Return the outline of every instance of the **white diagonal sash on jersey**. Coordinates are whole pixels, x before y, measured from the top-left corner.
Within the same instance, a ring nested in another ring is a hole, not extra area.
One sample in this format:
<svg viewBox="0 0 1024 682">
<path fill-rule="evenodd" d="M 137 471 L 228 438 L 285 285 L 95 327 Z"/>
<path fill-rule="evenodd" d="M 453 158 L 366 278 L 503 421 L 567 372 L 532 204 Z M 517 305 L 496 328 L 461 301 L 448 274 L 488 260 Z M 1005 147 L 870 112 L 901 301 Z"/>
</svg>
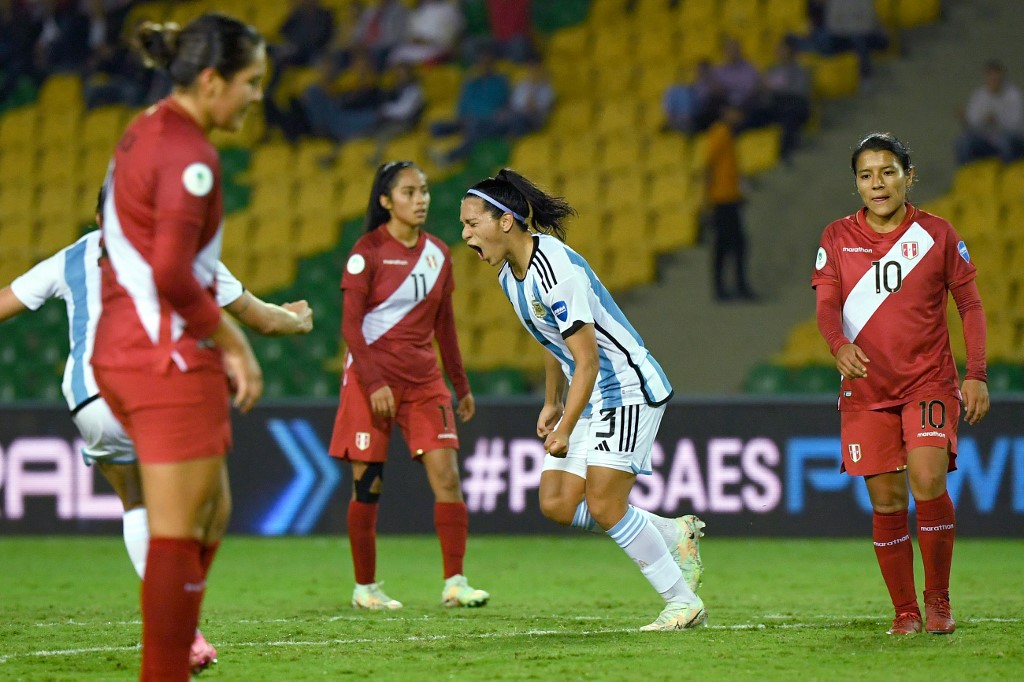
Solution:
<svg viewBox="0 0 1024 682">
<path fill-rule="evenodd" d="M 367 346 L 372 344 L 384 335 L 397 324 L 417 305 L 423 301 L 437 283 L 444 266 L 445 258 L 439 247 L 428 239 L 419 258 L 409 274 L 422 275 L 423 279 L 417 282 L 411 277 L 407 277 L 399 287 L 386 299 L 364 316 L 362 329 Z M 437 266 L 430 267 L 427 260 L 432 257 Z M 417 287 L 424 288 L 424 292 L 417 297 Z"/>
<path fill-rule="evenodd" d="M 843 324 L 845 337 L 852 342 L 891 293 L 883 287 L 878 291 L 874 268 L 869 268 L 853 288 L 843 306 Z M 902 264 L 902 277 L 904 281 L 911 271 L 919 264 L 934 245 L 934 240 L 927 231 L 915 222 L 879 261 L 884 262 L 894 261 Z M 917 242 L 920 251 L 912 258 L 907 258 L 902 252 L 901 245 L 906 242 Z"/>
</svg>

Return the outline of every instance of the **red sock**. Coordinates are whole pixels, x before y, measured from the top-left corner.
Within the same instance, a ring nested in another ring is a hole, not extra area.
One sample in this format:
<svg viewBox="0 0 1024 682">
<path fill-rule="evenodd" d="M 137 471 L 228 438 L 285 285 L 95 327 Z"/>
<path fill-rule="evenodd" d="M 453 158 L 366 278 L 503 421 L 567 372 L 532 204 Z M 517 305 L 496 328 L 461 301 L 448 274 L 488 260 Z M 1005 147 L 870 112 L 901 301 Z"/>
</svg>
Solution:
<svg viewBox="0 0 1024 682">
<path fill-rule="evenodd" d="M 946 491 L 940 497 L 925 501 L 915 500 L 918 529 L 918 541 L 923 562 L 925 577 L 925 599 L 936 596 L 948 599 L 949 582 L 955 534 L 955 507 Z"/>
<path fill-rule="evenodd" d="M 376 555 L 376 527 L 378 507 L 378 503 L 366 503 L 353 500 L 349 504 L 347 520 L 348 531 L 356 583 L 361 584 L 367 584 L 375 582 Z"/>
<path fill-rule="evenodd" d="M 142 589 L 143 639 L 141 680 L 148 682 L 156 680 L 171 680 L 175 682 L 190 679 L 189 652 L 194 637 L 205 586 L 200 559 L 201 546 L 198 541 L 189 539 L 150 537 L 146 573 Z"/>
<path fill-rule="evenodd" d="M 220 541 L 209 544 L 202 545 L 200 553 L 200 562 L 204 579 L 208 576 L 209 571 L 220 544 Z"/>
<path fill-rule="evenodd" d="M 434 512 L 435 527 L 440 542 L 443 559 L 445 580 L 454 575 L 463 574 L 463 560 L 466 548 L 468 532 L 468 513 L 466 505 L 460 501 L 456 503 L 435 503 Z"/>
<path fill-rule="evenodd" d="M 909 532 L 907 509 L 893 514 L 883 514 L 875 512 L 873 516 L 873 536 L 875 553 L 885 582 L 897 615 L 908 612 L 919 612 L 914 581 L 914 554 Z"/>
</svg>

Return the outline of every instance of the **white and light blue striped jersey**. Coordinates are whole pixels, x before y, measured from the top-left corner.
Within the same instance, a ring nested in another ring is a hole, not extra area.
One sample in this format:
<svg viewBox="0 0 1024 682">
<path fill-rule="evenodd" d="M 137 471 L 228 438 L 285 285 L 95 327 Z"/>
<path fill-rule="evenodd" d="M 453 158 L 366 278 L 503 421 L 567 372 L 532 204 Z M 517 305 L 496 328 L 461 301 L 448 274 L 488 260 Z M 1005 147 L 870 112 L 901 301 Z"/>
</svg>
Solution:
<svg viewBox="0 0 1024 682">
<path fill-rule="evenodd" d="M 660 405 L 672 397 L 673 390 L 662 368 L 644 345 L 643 341 L 584 258 L 554 236 L 534 234 L 534 247 L 524 280 L 517 280 L 507 262 L 499 270 L 499 281 L 523 325 L 542 345 L 558 359 L 570 383 L 576 366 L 564 340 L 585 324 L 593 323 L 598 347 L 599 373 L 585 415 L 590 415 L 592 411 L 636 404 Z"/>
<path fill-rule="evenodd" d="M 69 325 L 69 354 L 64 371 L 62 390 L 70 410 L 74 412 L 100 394 L 90 362 L 93 353 L 96 327 L 101 310 L 101 272 L 98 262 L 101 252 L 101 231 L 94 230 L 35 266 L 12 282 L 10 286 L 13 293 L 29 310 L 38 310 L 48 299 L 59 298 L 65 301 Z M 228 305 L 241 296 L 244 290 L 241 284 L 223 264 L 218 262 L 216 274 L 217 303 L 222 307 Z"/>
</svg>

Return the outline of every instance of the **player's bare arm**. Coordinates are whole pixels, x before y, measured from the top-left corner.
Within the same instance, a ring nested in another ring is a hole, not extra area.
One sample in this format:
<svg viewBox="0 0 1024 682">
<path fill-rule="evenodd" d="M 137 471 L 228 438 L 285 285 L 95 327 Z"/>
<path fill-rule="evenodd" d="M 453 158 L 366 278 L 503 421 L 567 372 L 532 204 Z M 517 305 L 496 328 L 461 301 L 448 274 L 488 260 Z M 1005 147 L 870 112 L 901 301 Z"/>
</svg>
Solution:
<svg viewBox="0 0 1024 682">
<path fill-rule="evenodd" d="M 558 361 L 551 353 L 544 353 L 545 374 L 545 401 L 537 421 L 537 435 L 542 438 L 547 437 L 555 427 L 562 417 L 564 409 L 563 397 L 565 393 L 566 379 Z"/>
<path fill-rule="evenodd" d="M 7 320 L 29 309 L 14 295 L 9 285 L 0 290 L 0 322 Z"/>
<path fill-rule="evenodd" d="M 244 291 L 241 296 L 224 308 L 248 327 L 263 335 L 270 336 L 304 334 L 312 330 L 313 324 L 313 311 L 305 300 L 277 305 L 263 301 L 248 291 Z"/>
<path fill-rule="evenodd" d="M 575 369 L 567 394 L 564 413 L 556 429 L 545 438 L 545 450 L 555 457 L 564 457 L 567 453 L 570 434 L 575 427 L 590 399 L 599 370 L 598 349 L 593 322 L 583 326 L 565 340 L 566 344 L 573 358 Z"/>
<path fill-rule="evenodd" d="M 842 345 L 836 353 L 837 367 L 841 374 L 849 379 L 867 378 L 867 365 L 871 361 L 861 348 L 854 343 Z"/>
<path fill-rule="evenodd" d="M 972 425 L 976 424 L 987 415 L 990 408 L 990 399 L 986 382 L 973 379 L 964 379 L 961 389 L 965 421 Z"/>
</svg>

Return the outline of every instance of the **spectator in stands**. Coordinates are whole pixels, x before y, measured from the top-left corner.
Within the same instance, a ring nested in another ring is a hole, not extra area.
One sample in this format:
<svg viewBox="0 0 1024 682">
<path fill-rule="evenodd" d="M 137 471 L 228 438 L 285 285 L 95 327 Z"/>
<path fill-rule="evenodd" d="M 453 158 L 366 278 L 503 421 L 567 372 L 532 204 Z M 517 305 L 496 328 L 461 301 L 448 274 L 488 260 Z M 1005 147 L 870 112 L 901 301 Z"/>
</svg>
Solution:
<svg viewBox="0 0 1024 682">
<path fill-rule="evenodd" d="M 776 62 L 767 68 L 762 75 L 762 105 L 767 120 L 778 124 L 782 127 L 781 156 L 786 159 L 799 142 L 800 130 L 809 118 L 811 97 L 811 76 L 807 69 L 796 59 L 794 46 L 788 41 L 784 40 L 779 42 L 776 52 Z"/>
<path fill-rule="evenodd" d="M 383 99 L 379 76 L 366 51 L 353 52 L 352 63 L 340 75 L 336 75 L 332 60 L 326 57 L 320 60 L 320 76 L 317 82 L 306 89 L 300 97 L 301 106 L 312 133 L 319 136 L 328 137 L 340 143 L 353 138 L 365 136 L 371 133 L 377 121 L 377 110 Z"/>
<path fill-rule="evenodd" d="M 426 104 L 423 87 L 412 66 L 407 64 L 402 64 L 394 68 L 394 82 L 385 92 L 384 98 L 378 108 L 374 134 L 377 141 L 377 146 L 374 154 L 370 159 L 371 165 L 379 165 L 387 144 L 395 138 L 414 129 L 419 122 Z"/>
<path fill-rule="evenodd" d="M 380 70 L 384 67 L 391 52 L 402 40 L 406 32 L 409 12 L 401 0 L 372 0 L 360 13 L 355 31 L 353 48 L 367 49 L 376 68 Z"/>
<path fill-rule="evenodd" d="M 35 47 L 37 68 L 44 73 L 74 70 L 89 57 L 89 32 L 90 22 L 88 16 L 79 10 L 77 3 L 65 3 L 54 0 L 44 0 L 38 4 L 42 14 L 42 28 Z"/>
<path fill-rule="evenodd" d="M 535 59 L 537 55 L 531 32 L 531 0 L 486 0 L 486 10 L 490 32 L 490 39 L 499 58 L 521 63 Z"/>
<path fill-rule="evenodd" d="M 40 80 L 33 58 L 33 47 L 36 43 L 42 30 L 42 24 L 21 0 L 0 0 L 0 104 L 4 103 L 18 87 L 19 80 L 26 77 L 34 82 Z"/>
<path fill-rule="evenodd" d="M 1005 65 L 996 60 L 990 60 L 984 67 L 984 83 L 973 91 L 961 116 L 965 130 L 955 145 L 958 163 L 965 163 L 978 158 L 997 156 L 1008 162 L 1024 155 L 1024 96 L 1016 85 L 1007 81 Z"/>
<path fill-rule="evenodd" d="M 105 41 L 93 50 L 91 55 L 82 68 L 83 95 L 87 108 L 116 104 L 123 104 L 135 107 L 146 105 L 156 101 L 164 95 L 167 84 L 156 77 L 154 71 L 145 68 L 136 50 L 119 38 L 120 30 L 111 35 L 112 23 L 104 21 Z M 93 0 L 93 10 L 103 4 L 103 0 Z M 132 30 L 138 29 L 140 19 Z"/>
<path fill-rule="evenodd" d="M 711 76 L 712 66 L 708 60 L 703 60 L 697 64 L 697 76 L 691 83 L 685 83 L 682 78 L 678 78 L 676 83 L 667 88 L 662 102 L 665 119 L 663 126 L 664 130 L 677 131 L 686 134 L 691 134 L 705 129 L 714 118 L 714 113 L 719 105 L 720 93 Z"/>
<path fill-rule="evenodd" d="M 430 126 L 431 136 L 440 137 L 461 134 L 465 137 L 462 143 L 447 153 L 432 153 L 433 160 L 443 166 L 464 157 L 479 140 L 501 134 L 502 118 L 506 114 L 510 99 L 509 83 L 505 75 L 495 70 L 495 55 L 488 49 L 480 53 L 474 74 L 464 82 L 458 100 L 456 120 L 436 121 Z"/>
<path fill-rule="evenodd" d="M 736 105 L 726 104 L 721 108 L 718 119 L 707 131 L 706 187 L 706 207 L 709 212 L 709 222 L 714 232 L 713 263 L 713 275 L 714 295 L 718 301 L 728 301 L 737 299 L 750 300 L 756 298 L 749 287 L 746 270 L 746 240 L 742 218 L 743 195 L 735 135 L 745 116 Z M 727 259 L 733 262 L 735 288 L 726 287 L 724 275 Z"/>
<path fill-rule="evenodd" d="M 448 59 L 453 55 L 465 24 L 465 19 L 460 8 L 451 0 L 420 0 L 416 7 L 410 12 L 403 42 L 393 49 L 387 61 L 391 64 L 407 63 L 415 65 L 439 63 Z"/>
<path fill-rule="evenodd" d="M 268 127 L 280 127 L 289 139 L 293 139 L 301 131 L 302 125 L 298 120 L 291 97 L 279 97 L 279 91 L 284 75 L 290 68 L 310 66 L 317 63 L 332 39 L 334 30 L 334 18 L 332 12 L 320 4 L 320 0 L 291 0 L 292 10 L 286 17 L 278 31 L 282 41 L 268 45 L 268 57 L 271 62 L 271 78 L 265 89 L 265 96 L 263 101 L 264 113 Z"/>
<path fill-rule="evenodd" d="M 821 12 L 822 22 L 818 30 L 812 38 L 818 51 L 827 55 L 849 50 L 855 51 L 858 55 L 860 75 L 863 82 L 869 82 L 873 72 L 871 51 L 886 49 L 889 44 L 889 38 L 879 20 L 873 0 L 810 0 L 823 5 Z"/>
<path fill-rule="evenodd" d="M 713 85 L 720 93 L 726 103 L 740 110 L 744 117 L 752 111 L 761 84 L 760 75 L 756 67 L 743 56 L 741 43 L 734 38 L 730 37 L 725 39 L 723 47 L 726 58 L 723 63 L 712 68 L 711 75 Z"/>
</svg>

